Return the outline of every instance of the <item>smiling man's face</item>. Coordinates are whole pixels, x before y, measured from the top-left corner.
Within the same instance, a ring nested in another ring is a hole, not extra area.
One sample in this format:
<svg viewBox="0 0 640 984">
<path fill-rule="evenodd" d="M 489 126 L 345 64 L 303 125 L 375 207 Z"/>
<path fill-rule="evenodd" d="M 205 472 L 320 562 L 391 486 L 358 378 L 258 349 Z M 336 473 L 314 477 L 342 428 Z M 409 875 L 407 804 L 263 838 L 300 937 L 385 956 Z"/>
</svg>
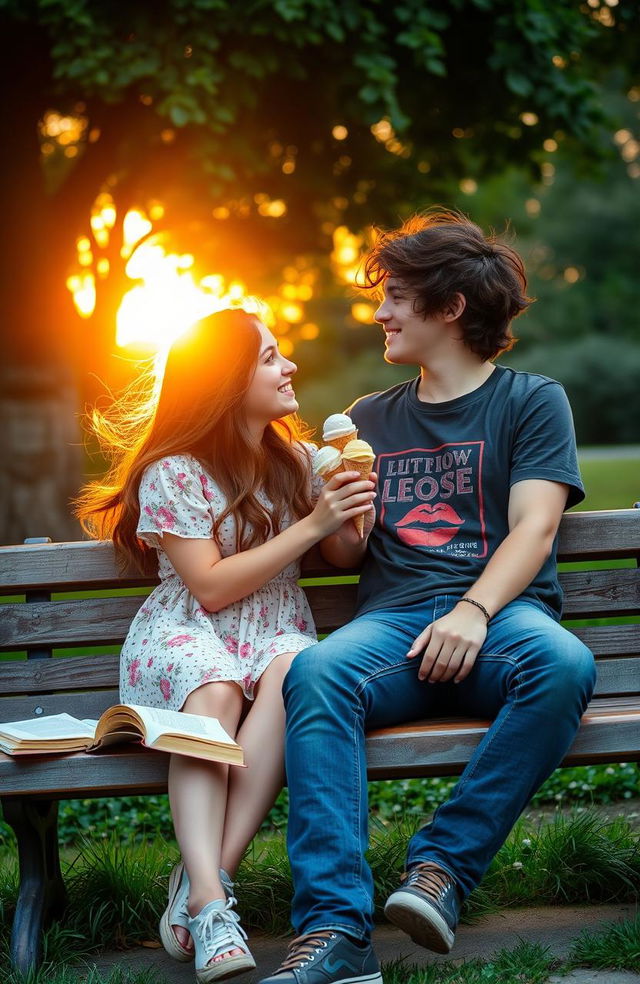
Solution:
<svg viewBox="0 0 640 984">
<path fill-rule="evenodd" d="M 425 354 L 431 350 L 434 345 L 441 342 L 447 335 L 446 321 L 436 315 L 424 316 L 414 310 L 415 292 L 398 278 L 388 277 L 383 284 L 384 297 L 375 314 L 375 319 L 382 325 L 385 335 L 385 361 L 394 364 L 408 364 L 419 365 L 423 363 Z"/>
</svg>

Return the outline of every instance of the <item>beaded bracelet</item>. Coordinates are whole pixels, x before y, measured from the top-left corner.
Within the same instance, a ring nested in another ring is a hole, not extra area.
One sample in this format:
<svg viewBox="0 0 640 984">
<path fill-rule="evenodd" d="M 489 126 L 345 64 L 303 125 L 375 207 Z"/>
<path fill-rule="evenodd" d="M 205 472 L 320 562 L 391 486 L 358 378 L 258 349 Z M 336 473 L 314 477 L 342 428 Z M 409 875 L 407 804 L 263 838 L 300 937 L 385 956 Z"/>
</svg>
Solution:
<svg viewBox="0 0 640 984">
<path fill-rule="evenodd" d="M 489 623 L 491 619 L 491 616 L 487 610 L 482 604 L 475 600 L 469 597 L 465 596 L 460 599 L 460 601 L 464 601 L 469 603 L 481 610 L 485 617 L 487 623 Z"/>
</svg>

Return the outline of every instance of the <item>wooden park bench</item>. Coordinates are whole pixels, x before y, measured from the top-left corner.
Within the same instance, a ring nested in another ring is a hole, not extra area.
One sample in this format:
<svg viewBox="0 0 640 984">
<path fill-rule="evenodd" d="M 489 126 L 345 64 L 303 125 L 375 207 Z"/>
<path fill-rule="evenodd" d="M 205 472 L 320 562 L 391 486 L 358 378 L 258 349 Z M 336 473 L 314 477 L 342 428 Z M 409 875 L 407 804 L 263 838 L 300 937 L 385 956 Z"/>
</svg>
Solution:
<svg viewBox="0 0 640 984">
<path fill-rule="evenodd" d="M 0 663 L 0 721 L 11 721 L 66 711 L 79 718 L 95 718 L 118 699 L 118 648 L 151 580 L 132 573 L 118 574 L 111 544 L 91 541 L 54 544 L 42 542 L 0 548 L 0 592 L 6 600 L 0 611 L 0 651 L 7 655 Z M 598 658 L 598 681 L 595 695 L 563 765 L 640 760 L 640 625 L 636 617 L 640 614 L 640 509 L 566 514 L 560 529 L 559 559 L 569 563 L 561 572 L 566 621 L 596 619 L 601 623 L 573 629 Z M 62 916 L 66 900 L 58 857 L 57 812 L 58 800 L 166 792 L 168 756 L 131 745 L 122 745 L 96 757 L 83 753 L 14 758 L 0 754 L 0 795 L 4 817 L 16 833 L 19 854 L 20 888 L 11 941 L 11 963 L 23 972 L 40 963 L 43 929 L 49 919 Z M 367 754 L 371 780 L 460 774 L 489 724 L 483 720 L 443 719 L 418 722 L 372 732 L 368 735 Z M 326 633 L 348 621 L 354 609 L 355 584 L 336 583 L 335 570 L 317 563 L 305 566 L 305 584 L 319 632 Z M 113 588 L 134 588 L 132 593 L 113 595 Z M 108 646 L 111 652 L 91 653 L 90 647 Z M 314 577 L 323 577 L 323 583 L 306 583 Z"/>
</svg>

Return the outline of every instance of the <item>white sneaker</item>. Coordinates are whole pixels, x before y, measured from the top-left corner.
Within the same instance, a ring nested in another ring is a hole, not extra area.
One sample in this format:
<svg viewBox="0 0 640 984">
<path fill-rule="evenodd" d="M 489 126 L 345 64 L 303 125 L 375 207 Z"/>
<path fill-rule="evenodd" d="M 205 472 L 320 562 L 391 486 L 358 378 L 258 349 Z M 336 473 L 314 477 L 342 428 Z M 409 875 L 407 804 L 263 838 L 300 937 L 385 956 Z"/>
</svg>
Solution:
<svg viewBox="0 0 640 984">
<path fill-rule="evenodd" d="M 194 917 L 189 922 L 189 929 L 195 945 L 195 963 L 196 977 L 199 984 L 206 984 L 227 977 L 231 977 L 249 970 L 254 969 L 256 965 L 246 943 L 247 937 L 240 924 L 239 917 L 233 909 L 234 899 L 216 900 L 209 903 Z M 210 962 L 235 949 L 242 950 L 240 954 L 226 956 L 215 962 Z"/>
</svg>

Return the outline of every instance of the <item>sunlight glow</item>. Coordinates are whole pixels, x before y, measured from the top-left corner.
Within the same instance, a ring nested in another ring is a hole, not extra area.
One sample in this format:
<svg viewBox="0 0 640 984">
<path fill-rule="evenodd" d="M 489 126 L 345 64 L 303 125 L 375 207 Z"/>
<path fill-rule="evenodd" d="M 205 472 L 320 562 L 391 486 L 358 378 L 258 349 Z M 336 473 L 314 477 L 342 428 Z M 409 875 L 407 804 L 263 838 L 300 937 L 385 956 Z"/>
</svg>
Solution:
<svg viewBox="0 0 640 984">
<path fill-rule="evenodd" d="M 118 347 L 137 347 L 147 352 L 150 348 L 161 356 L 175 340 L 200 319 L 220 309 L 238 307 L 256 312 L 282 340 L 285 354 L 291 354 L 296 340 L 310 340 L 318 337 L 319 327 L 305 318 L 305 303 L 313 297 L 317 272 L 304 257 L 299 257 L 282 271 L 282 284 L 266 305 L 248 294 L 247 286 L 238 279 L 227 280 L 219 273 L 197 273 L 196 256 L 190 252 L 170 251 L 166 244 L 166 232 L 154 234 L 153 220 L 164 217 L 164 206 L 158 202 L 149 203 L 147 211 L 134 207 L 120 218 L 111 194 L 104 192 L 95 199 L 89 221 L 90 233 L 76 238 L 76 269 L 65 281 L 78 313 L 83 319 L 90 318 L 96 310 L 97 296 L 96 281 L 100 281 L 100 291 L 108 290 L 108 284 L 101 284 L 110 276 L 114 256 L 99 255 L 107 246 L 117 220 L 121 222 L 122 247 L 120 251 L 126 276 L 132 283 L 122 296 L 116 315 L 115 342 Z M 278 217 L 287 210 L 283 201 L 261 194 L 256 196 L 256 203 L 269 216 Z M 357 258 L 357 236 L 340 241 L 350 257 Z"/>
</svg>

